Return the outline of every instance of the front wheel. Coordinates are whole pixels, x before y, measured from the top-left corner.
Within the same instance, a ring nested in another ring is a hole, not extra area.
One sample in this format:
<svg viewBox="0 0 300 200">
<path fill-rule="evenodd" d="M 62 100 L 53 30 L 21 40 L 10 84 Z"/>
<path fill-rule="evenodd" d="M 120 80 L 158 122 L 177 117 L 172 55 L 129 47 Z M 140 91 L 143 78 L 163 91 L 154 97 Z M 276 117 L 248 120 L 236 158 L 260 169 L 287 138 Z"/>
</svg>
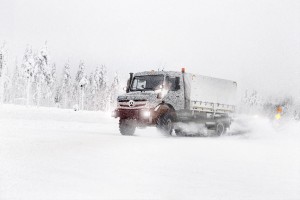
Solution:
<svg viewBox="0 0 300 200">
<path fill-rule="evenodd" d="M 170 114 L 167 113 L 162 115 L 158 118 L 157 123 L 157 128 L 162 132 L 168 135 L 172 135 L 173 127 L 173 119 Z"/>
<path fill-rule="evenodd" d="M 135 121 L 131 119 L 120 119 L 119 122 L 119 130 L 122 135 L 126 135 L 130 136 L 134 134 L 136 128 Z"/>
</svg>

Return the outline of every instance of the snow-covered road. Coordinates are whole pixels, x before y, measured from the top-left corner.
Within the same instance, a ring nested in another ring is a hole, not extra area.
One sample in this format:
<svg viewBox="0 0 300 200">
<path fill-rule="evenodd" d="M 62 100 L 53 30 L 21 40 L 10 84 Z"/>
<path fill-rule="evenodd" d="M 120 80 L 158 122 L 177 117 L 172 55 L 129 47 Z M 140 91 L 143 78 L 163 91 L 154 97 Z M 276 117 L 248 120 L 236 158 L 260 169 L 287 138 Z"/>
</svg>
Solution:
<svg viewBox="0 0 300 200">
<path fill-rule="evenodd" d="M 139 129 L 134 137 L 122 136 L 118 133 L 117 120 L 111 118 L 108 114 L 100 112 L 77 112 L 53 108 L 29 108 L 20 106 L 2 105 L 0 109 L 0 200 L 23 199 L 33 200 L 50 199 L 182 199 L 279 199 L 300 199 L 300 124 L 292 121 L 275 131 L 267 119 L 243 117 L 240 122 L 233 126 L 232 133 L 240 132 L 244 134 L 219 137 L 166 137 L 157 132 L 155 128 Z"/>
</svg>

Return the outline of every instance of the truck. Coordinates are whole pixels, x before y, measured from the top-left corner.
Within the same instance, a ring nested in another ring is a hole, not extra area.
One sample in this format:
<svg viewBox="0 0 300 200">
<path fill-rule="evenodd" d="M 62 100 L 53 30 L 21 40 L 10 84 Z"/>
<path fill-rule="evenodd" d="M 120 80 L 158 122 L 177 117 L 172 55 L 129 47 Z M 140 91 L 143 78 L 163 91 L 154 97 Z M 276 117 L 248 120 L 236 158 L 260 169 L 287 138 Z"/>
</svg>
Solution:
<svg viewBox="0 0 300 200">
<path fill-rule="evenodd" d="M 187 136 L 188 134 L 179 124 L 187 124 L 191 122 L 203 125 L 207 130 L 211 130 L 213 134 L 219 136 L 226 133 L 232 122 L 232 117 L 236 109 L 236 99 L 237 83 L 233 81 L 216 78 L 185 72 L 185 67 L 180 71 L 147 71 L 134 73 L 130 73 L 126 88 L 126 93 L 117 97 L 117 108 L 113 111 L 112 116 L 119 119 L 119 130 L 122 135 L 133 135 L 137 127 L 156 126 L 163 134 L 171 135 L 174 131 L 177 136 Z"/>
</svg>

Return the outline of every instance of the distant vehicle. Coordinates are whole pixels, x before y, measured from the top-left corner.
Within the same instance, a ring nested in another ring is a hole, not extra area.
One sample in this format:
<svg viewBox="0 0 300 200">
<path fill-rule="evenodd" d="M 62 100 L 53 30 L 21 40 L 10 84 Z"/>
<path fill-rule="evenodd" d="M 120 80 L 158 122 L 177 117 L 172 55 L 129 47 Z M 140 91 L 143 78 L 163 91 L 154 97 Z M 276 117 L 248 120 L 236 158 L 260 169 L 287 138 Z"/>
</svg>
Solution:
<svg viewBox="0 0 300 200">
<path fill-rule="evenodd" d="M 285 120 L 289 119 L 299 120 L 300 118 L 300 106 L 294 105 L 294 104 L 287 100 L 283 100 L 276 103 L 266 103 L 263 108 L 265 115 L 269 117 L 272 120 L 277 120 L 275 121 L 281 120 Z"/>
<path fill-rule="evenodd" d="M 181 128 L 177 126 L 178 122 L 186 123 L 193 122 L 205 125 L 205 127 L 212 130 L 218 135 L 224 134 L 231 124 L 232 119 L 231 114 L 235 112 L 235 107 L 237 83 L 233 81 L 215 78 L 189 73 L 185 73 L 184 67 L 181 72 L 171 71 L 149 71 L 134 73 L 130 73 L 130 77 L 127 83 L 126 94 L 118 96 L 117 102 L 117 107 L 112 114 L 114 118 L 119 118 L 119 130 L 122 135 L 133 135 L 137 126 L 138 127 L 155 126 L 164 133 L 171 135 L 174 129 L 177 136 L 187 135 Z"/>
</svg>

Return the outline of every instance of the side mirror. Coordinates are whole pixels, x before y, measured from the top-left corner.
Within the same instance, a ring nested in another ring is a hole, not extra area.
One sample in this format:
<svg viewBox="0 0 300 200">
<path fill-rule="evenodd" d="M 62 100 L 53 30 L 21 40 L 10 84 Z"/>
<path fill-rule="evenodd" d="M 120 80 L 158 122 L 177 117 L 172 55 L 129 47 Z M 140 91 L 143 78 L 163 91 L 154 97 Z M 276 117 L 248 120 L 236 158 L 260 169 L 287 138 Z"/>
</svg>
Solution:
<svg viewBox="0 0 300 200">
<path fill-rule="evenodd" d="M 179 90 L 180 88 L 180 77 L 175 77 L 175 90 Z"/>
<path fill-rule="evenodd" d="M 129 93 L 130 89 L 130 86 L 133 79 L 133 73 L 132 72 L 128 74 L 130 74 L 130 76 L 128 80 L 127 79 L 126 93 Z"/>
<path fill-rule="evenodd" d="M 126 88 L 125 89 L 126 93 L 129 93 L 130 83 L 130 79 L 128 79 Z"/>
</svg>

